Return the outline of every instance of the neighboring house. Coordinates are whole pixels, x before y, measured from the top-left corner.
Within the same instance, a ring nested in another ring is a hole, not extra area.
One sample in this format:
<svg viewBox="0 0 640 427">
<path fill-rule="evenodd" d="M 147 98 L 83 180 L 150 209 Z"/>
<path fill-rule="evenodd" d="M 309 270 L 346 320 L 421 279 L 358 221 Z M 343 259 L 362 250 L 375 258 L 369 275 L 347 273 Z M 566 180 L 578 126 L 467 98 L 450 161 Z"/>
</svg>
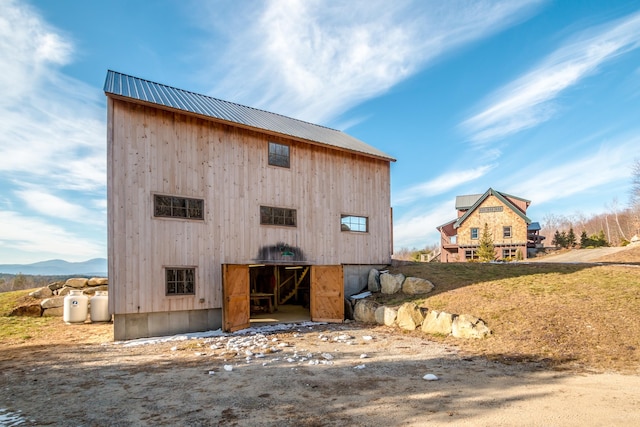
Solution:
<svg viewBox="0 0 640 427">
<path fill-rule="evenodd" d="M 483 194 L 464 195 L 456 197 L 457 218 L 442 225 L 437 228 L 441 236 L 441 247 L 440 262 L 465 262 L 476 259 L 481 237 L 486 223 L 491 234 L 495 250 L 495 259 L 524 259 L 528 257 L 528 247 L 537 247 L 545 237 L 539 235 L 540 227 L 538 223 L 533 223 L 526 215 L 527 209 L 531 202 L 525 199 L 490 189 Z"/>
<path fill-rule="evenodd" d="M 216 329 L 233 330 L 249 327 L 253 307 L 274 311 L 288 303 L 306 308 L 310 320 L 342 322 L 344 318 L 344 298 L 366 287 L 366 277 L 371 267 L 390 264 L 392 249 L 392 222 L 390 202 L 390 163 L 394 158 L 340 131 L 129 76 L 109 70 L 104 88 L 107 99 L 108 186 L 109 308 L 114 317 L 114 336 L 116 340 Z"/>
</svg>

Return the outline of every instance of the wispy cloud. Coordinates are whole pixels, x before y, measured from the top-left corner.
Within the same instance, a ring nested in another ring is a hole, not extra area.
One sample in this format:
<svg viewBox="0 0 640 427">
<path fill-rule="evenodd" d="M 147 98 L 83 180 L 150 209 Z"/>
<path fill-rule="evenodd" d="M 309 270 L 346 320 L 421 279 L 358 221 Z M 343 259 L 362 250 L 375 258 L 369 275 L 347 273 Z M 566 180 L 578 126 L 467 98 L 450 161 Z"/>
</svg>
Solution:
<svg viewBox="0 0 640 427">
<path fill-rule="evenodd" d="M 95 205 L 89 200 L 88 207 L 84 204 L 73 203 L 65 199 L 38 188 L 15 191 L 16 193 L 30 211 L 44 216 L 62 219 L 69 221 L 102 226 L 104 229 L 106 215 L 103 217 L 94 215 L 96 211 L 91 209 Z"/>
<path fill-rule="evenodd" d="M 280 0 L 276 1 L 244 3 L 245 12 L 235 11 L 235 18 L 222 13 L 218 6 L 205 24 L 226 34 L 231 43 L 224 51 L 215 50 L 214 71 L 221 67 L 228 71 L 213 90 L 212 94 L 311 121 L 325 123 L 358 103 L 384 93 L 394 85 L 410 76 L 441 55 L 463 44 L 485 37 L 519 21 L 532 14 L 540 0 L 502 1 L 399 1 L 373 0 L 332 3 L 330 8 L 321 0 Z M 233 20 L 240 16 L 247 21 L 226 26 L 226 19 Z"/>
<path fill-rule="evenodd" d="M 458 171 L 452 171 L 439 176 L 433 179 L 408 188 L 400 192 L 393 200 L 393 205 L 401 205 L 413 202 L 418 199 L 429 197 L 445 193 L 462 184 L 472 181 L 481 177 L 490 171 L 496 165 L 484 165 L 473 169 Z"/>
<path fill-rule="evenodd" d="M 455 201 L 453 200 L 437 203 L 433 209 L 426 209 L 420 212 L 416 211 L 394 221 L 394 248 L 421 248 L 430 243 L 439 243 L 438 233 L 435 227 L 455 218 L 456 213 L 455 208 Z"/>
<path fill-rule="evenodd" d="M 507 85 L 493 96 L 488 106 L 479 113 L 462 123 L 462 127 L 470 134 L 473 142 L 480 144 L 505 137 L 536 125 L 552 117 L 556 109 L 553 101 L 565 90 L 579 83 L 582 79 L 595 73 L 603 64 L 640 46 L 640 13 L 636 13 L 604 26 L 585 31 L 550 55 L 531 71 Z"/>
</svg>

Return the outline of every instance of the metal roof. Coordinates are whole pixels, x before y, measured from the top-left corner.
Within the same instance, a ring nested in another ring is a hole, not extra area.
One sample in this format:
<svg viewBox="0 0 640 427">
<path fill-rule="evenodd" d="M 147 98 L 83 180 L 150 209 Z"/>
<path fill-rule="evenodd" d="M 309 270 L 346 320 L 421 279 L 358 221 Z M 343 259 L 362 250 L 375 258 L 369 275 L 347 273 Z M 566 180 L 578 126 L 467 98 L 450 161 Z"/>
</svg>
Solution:
<svg viewBox="0 0 640 427">
<path fill-rule="evenodd" d="M 456 200 L 455 205 L 456 210 L 464 210 L 468 209 L 475 204 L 478 199 L 484 195 L 482 194 L 475 194 L 471 195 L 466 195 L 456 196 Z"/>
<path fill-rule="evenodd" d="M 306 141 L 334 147 L 390 161 L 396 161 L 393 157 L 341 131 L 306 122 L 274 113 L 226 101 L 123 74 L 109 70 L 105 81 L 104 90 L 106 95 L 137 101 L 143 103 L 156 105 L 165 109 L 182 111 L 240 125 L 244 127 L 268 131 Z"/>
<path fill-rule="evenodd" d="M 490 188 L 484 194 L 480 196 L 472 206 L 467 210 L 465 214 L 458 218 L 455 224 L 454 223 L 454 228 L 458 228 L 472 213 L 485 199 L 492 195 L 496 197 L 525 221 L 526 224 L 531 224 L 532 221 L 519 209 L 505 197 L 505 194 Z M 520 200 L 526 201 L 526 199 L 518 198 Z M 513 195 L 508 197 L 514 197 Z"/>
</svg>

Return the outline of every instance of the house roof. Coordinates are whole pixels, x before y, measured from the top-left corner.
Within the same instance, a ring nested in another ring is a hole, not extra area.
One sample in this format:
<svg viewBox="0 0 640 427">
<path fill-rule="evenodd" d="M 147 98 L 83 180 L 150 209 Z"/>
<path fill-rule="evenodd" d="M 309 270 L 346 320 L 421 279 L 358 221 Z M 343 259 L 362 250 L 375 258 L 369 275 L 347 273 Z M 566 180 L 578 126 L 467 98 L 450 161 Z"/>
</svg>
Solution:
<svg viewBox="0 0 640 427">
<path fill-rule="evenodd" d="M 396 161 L 393 157 L 341 131 L 306 122 L 281 115 L 195 93 L 109 70 L 105 81 L 104 90 L 106 95 L 116 98 L 136 101 L 140 103 L 153 105 L 164 109 L 185 112 L 208 118 L 237 125 L 241 127 L 283 135 L 307 142 L 334 147 L 340 149 L 390 161 Z"/>
<path fill-rule="evenodd" d="M 506 194 L 489 188 L 486 192 L 477 199 L 473 205 L 468 208 L 464 215 L 457 219 L 454 225 L 454 228 L 458 228 L 471 214 L 485 199 L 492 195 L 496 197 L 519 216 L 527 223 L 525 224 L 530 224 L 531 220 L 519 209 L 509 201 L 507 197 L 529 202 L 528 200 Z"/>
<path fill-rule="evenodd" d="M 528 225 L 528 231 L 539 231 L 541 230 L 541 226 L 540 226 L 539 222 L 532 222 L 532 223 Z"/>
<path fill-rule="evenodd" d="M 466 210 L 473 206 L 479 198 L 483 196 L 483 194 L 473 194 L 471 195 L 466 195 L 456 196 L 456 200 L 455 205 L 456 210 Z"/>
</svg>

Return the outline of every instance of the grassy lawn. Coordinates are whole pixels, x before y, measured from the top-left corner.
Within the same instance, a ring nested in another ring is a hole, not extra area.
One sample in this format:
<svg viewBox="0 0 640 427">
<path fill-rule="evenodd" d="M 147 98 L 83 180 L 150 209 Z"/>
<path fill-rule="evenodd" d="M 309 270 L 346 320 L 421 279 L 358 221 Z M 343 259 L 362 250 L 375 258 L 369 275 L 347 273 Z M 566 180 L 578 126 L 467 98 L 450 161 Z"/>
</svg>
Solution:
<svg viewBox="0 0 640 427">
<path fill-rule="evenodd" d="M 407 276 L 421 277 L 430 280 L 436 287 L 434 292 L 415 302 L 423 307 L 459 314 L 471 314 L 486 320 L 494 335 L 485 340 L 460 340 L 450 337 L 434 337 L 440 341 L 456 345 L 469 352 L 504 361 L 532 360 L 542 361 L 551 366 L 603 371 L 612 370 L 636 373 L 640 367 L 640 268 L 636 266 L 577 264 L 421 264 L 417 263 L 390 269 L 391 274 L 401 272 Z M 400 302 L 396 296 L 394 303 Z"/>
</svg>

